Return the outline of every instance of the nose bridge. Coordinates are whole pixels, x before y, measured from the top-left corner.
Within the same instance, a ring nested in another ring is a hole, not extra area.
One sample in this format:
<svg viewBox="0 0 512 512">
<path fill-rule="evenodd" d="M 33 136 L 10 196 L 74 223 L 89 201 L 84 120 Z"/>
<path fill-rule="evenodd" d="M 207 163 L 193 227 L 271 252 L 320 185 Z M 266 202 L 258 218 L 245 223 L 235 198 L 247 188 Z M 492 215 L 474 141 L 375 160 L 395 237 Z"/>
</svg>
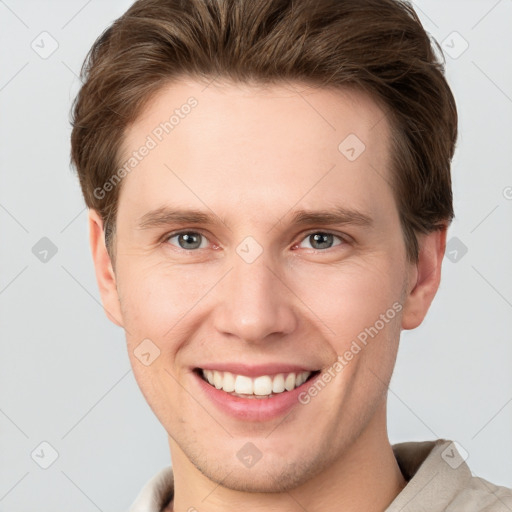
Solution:
<svg viewBox="0 0 512 512">
<path fill-rule="evenodd" d="M 232 268 L 222 286 L 222 301 L 216 316 L 216 327 L 220 332 L 233 335 L 248 342 L 255 342 L 262 341 L 270 334 L 286 334 L 293 330 L 296 322 L 290 293 L 279 277 L 279 270 L 273 262 L 271 256 L 263 251 L 254 259 L 246 257 L 253 248 L 247 252 L 243 252 L 244 247 L 243 242 L 232 258 Z"/>
</svg>

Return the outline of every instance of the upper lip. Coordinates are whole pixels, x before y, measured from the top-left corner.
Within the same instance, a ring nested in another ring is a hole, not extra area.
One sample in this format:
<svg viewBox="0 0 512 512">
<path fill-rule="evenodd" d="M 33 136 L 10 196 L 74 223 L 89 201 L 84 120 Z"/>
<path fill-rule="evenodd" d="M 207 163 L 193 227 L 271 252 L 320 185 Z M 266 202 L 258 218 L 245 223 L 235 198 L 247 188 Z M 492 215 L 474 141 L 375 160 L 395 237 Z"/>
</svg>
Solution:
<svg viewBox="0 0 512 512">
<path fill-rule="evenodd" d="M 265 375 L 276 375 L 282 373 L 289 373 L 314 372 L 320 370 L 317 368 L 313 368 L 294 364 L 274 363 L 270 363 L 254 365 L 239 363 L 220 362 L 218 363 L 206 363 L 197 367 L 201 369 L 223 371 L 229 372 L 233 374 L 254 377 Z"/>
</svg>

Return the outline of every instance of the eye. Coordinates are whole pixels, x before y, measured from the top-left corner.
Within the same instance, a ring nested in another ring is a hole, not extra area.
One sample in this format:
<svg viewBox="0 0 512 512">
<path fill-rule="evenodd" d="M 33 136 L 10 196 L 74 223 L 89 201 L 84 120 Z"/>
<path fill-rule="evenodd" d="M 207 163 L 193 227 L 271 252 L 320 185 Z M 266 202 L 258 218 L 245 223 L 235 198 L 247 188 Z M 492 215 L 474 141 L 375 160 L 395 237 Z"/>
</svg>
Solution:
<svg viewBox="0 0 512 512">
<path fill-rule="evenodd" d="M 177 245 L 170 241 L 176 238 L 178 243 L 178 247 L 185 250 L 192 250 L 204 248 L 207 246 L 207 240 L 205 236 L 200 233 L 192 231 L 184 231 L 167 236 L 164 241 L 173 245 Z"/>
<path fill-rule="evenodd" d="M 194 251 L 194 250 L 207 248 L 208 244 L 208 239 L 201 233 L 193 231 L 182 231 L 165 236 L 164 242 L 169 243 L 187 251 Z M 341 237 L 332 233 L 318 231 L 308 234 L 298 246 L 304 248 L 303 243 L 309 240 L 311 250 L 324 250 L 345 243 L 345 240 Z M 335 239 L 339 239 L 339 243 L 335 243 Z M 171 241 L 175 238 L 177 243 Z"/>
<path fill-rule="evenodd" d="M 298 247 L 303 247 L 302 244 L 305 241 L 309 241 L 312 249 L 318 250 L 327 249 L 345 242 L 342 238 L 334 234 L 325 232 L 318 231 L 308 234 L 304 240 Z M 336 244 L 332 244 L 334 239 L 340 240 L 340 243 Z"/>
</svg>

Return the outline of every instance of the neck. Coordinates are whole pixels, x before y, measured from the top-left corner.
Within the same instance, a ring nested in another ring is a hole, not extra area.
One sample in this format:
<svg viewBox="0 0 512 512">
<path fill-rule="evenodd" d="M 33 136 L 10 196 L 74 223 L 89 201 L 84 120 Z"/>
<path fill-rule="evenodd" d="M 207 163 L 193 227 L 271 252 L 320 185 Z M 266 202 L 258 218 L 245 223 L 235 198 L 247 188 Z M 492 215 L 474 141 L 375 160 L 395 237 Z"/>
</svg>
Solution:
<svg viewBox="0 0 512 512">
<path fill-rule="evenodd" d="M 165 511 L 180 512 L 208 509 L 209 512 L 238 512 L 240 508 L 252 512 L 272 510 L 274 512 L 295 512 L 299 510 L 308 510 L 308 512 L 358 512 L 362 510 L 373 512 L 383 512 L 407 484 L 400 470 L 387 437 L 386 422 L 386 408 L 384 404 L 361 435 L 345 450 L 335 462 L 327 467 L 300 486 L 283 493 L 248 493 L 230 489 L 212 481 L 202 474 L 188 459 L 175 443 L 170 442 L 173 467 L 175 492 L 173 501 Z"/>
</svg>

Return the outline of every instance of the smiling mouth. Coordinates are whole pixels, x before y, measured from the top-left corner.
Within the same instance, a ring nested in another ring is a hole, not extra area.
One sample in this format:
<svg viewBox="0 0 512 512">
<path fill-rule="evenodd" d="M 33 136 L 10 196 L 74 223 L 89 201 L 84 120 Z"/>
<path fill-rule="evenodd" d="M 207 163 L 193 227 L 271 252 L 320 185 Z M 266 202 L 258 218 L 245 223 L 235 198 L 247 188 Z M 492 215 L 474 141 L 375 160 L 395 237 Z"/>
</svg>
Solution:
<svg viewBox="0 0 512 512">
<path fill-rule="evenodd" d="M 320 370 L 314 371 L 294 372 L 280 373 L 273 375 L 263 375 L 252 378 L 244 375 L 238 375 L 230 372 L 195 368 L 194 371 L 197 375 L 210 385 L 215 388 L 226 392 L 233 396 L 237 396 L 242 398 L 259 399 L 270 398 L 279 394 L 294 390 L 320 373 Z"/>
</svg>

